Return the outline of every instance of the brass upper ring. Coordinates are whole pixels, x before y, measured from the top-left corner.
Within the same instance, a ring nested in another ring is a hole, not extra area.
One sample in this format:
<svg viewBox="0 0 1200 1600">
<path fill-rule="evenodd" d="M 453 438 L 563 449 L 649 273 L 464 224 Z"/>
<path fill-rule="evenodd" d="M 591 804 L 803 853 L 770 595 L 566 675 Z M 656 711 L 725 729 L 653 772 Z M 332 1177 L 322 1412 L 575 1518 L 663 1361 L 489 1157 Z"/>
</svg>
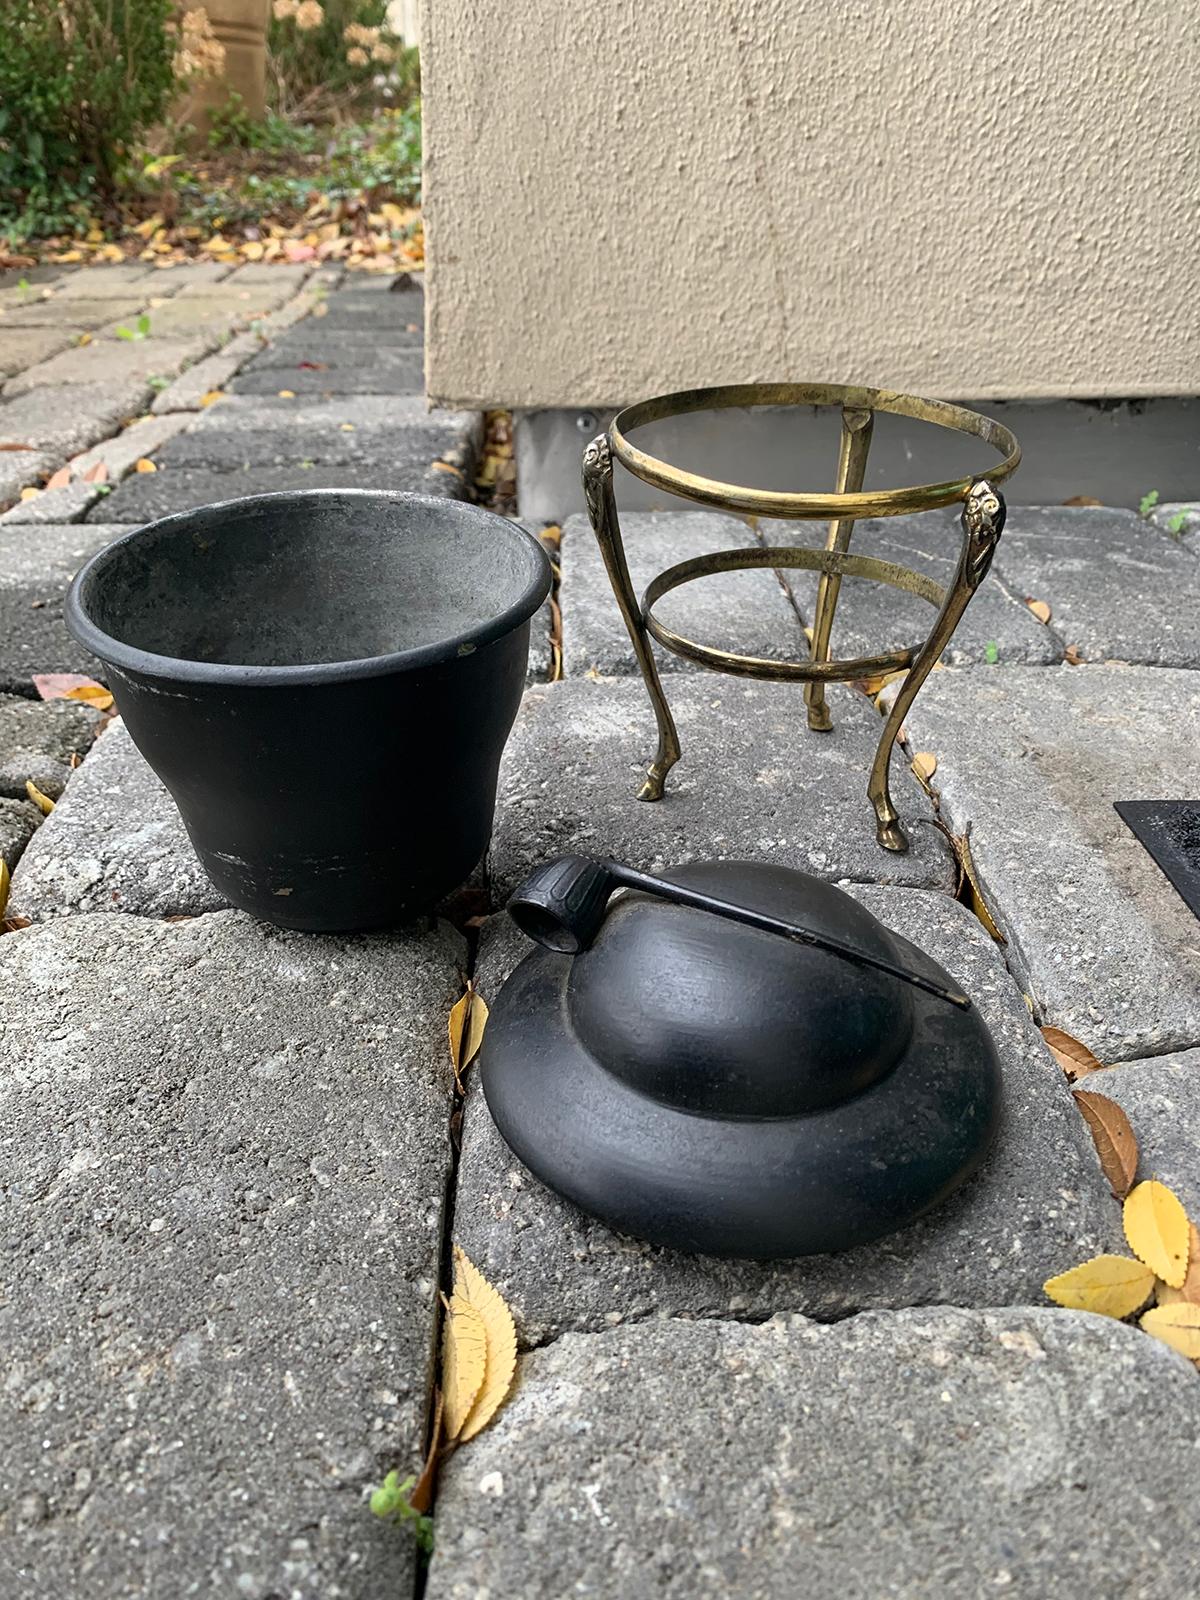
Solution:
<svg viewBox="0 0 1200 1600">
<path fill-rule="evenodd" d="M 886 390 L 835 384 L 768 384 L 764 383 L 692 389 L 641 401 L 621 411 L 609 427 L 612 455 L 642 482 L 702 504 L 769 518 L 815 519 L 885 517 L 934 509 L 965 500 L 973 485 L 984 479 L 994 486 L 1010 476 L 1021 460 L 1021 448 L 1012 432 L 994 419 L 953 404 Z M 981 472 L 949 481 L 888 490 L 817 494 L 773 491 L 726 483 L 693 474 L 636 448 L 627 434 L 650 423 L 695 412 L 760 406 L 830 406 L 895 414 L 977 437 L 1000 452 L 1003 459 Z"/>
</svg>

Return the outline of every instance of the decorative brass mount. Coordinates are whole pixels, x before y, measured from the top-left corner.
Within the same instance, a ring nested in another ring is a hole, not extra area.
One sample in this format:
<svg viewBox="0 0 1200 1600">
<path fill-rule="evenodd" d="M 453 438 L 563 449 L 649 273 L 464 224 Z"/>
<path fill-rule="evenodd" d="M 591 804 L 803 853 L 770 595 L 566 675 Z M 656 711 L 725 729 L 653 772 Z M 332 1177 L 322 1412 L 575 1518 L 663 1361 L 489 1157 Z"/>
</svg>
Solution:
<svg viewBox="0 0 1200 1600">
<path fill-rule="evenodd" d="M 832 727 L 823 685 L 907 669 L 907 675 L 886 720 L 866 789 L 877 819 L 877 839 L 884 848 L 904 852 L 909 845 L 891 798 L 888 780 L 891 753 L 906 714 L 989 569 L 1005 520 L 1005 503 L 995 486 L 1015 471 L 1022 452 L 1012 432 L 994 420 L 955 405 L 883 390 L 830 384 L 753 384 L 689 390 L 640 402 L 624 410 L 584 451 L 582 475 L 589 516 L 658 721 L 658 747 L 639 798 L 652 801 L 662 798 L 667 773 L 682 754 L 649 639 L 714 671 L 778 681 L 804 681 L 809 728 L 826 732 Z M 663 419 L 695 412 L 759 406 L 840 406 L 841 440 L 836 492 L 829 494 L 777 492 L 729 484 L 692 474 L 640 450 L 628 441 L 630 432 Z M 686 639 L 655 618 L 652 607 L 667 592 L 707 574 L 758 567 L 811 570 L 820 573 L 810 659 L 783 662 L 727 652 Z M 700 503 L 747 517 L 796 520 L 831 518 L 824 550 L 789 545 L 731 549 L 681 562 L 654 578 L 639 605 L 628 571 L 613 489 L 613 459 L 649 485 Z M 862 486 L 876 412 L 896 414 L 976 436 L 1003 454 L 987 476 L 864 493 Z M 925 642 L 849 660 L 830 660 L 830 637 L 843 576 L 870 579 L 916 595 L 939 609 Z M 939 508 L 961 501 L 963 541 L 956 571 L 947 588 L 915 570 L 848 551 L 857 519 L 903 515 Z"/>
</svg>

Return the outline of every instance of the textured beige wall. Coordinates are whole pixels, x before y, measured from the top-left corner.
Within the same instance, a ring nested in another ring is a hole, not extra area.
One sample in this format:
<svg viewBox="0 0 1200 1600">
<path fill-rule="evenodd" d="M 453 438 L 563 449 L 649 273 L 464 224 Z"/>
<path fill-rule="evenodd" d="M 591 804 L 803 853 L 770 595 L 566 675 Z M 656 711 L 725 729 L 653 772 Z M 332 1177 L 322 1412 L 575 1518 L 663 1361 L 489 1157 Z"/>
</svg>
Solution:
<svg viewBox="0 0 1200 1600">
<path fill-rule="evenodd" d="M 605 0 L 424 0 L 429 393 L 446 402 L 524 406 L 598 405 L 694 384 L 778 378 L 857 381 L 957 397 L 1162 395 L 1200 391 L 1200 164 L 1200 0 Z"/>
</svg>

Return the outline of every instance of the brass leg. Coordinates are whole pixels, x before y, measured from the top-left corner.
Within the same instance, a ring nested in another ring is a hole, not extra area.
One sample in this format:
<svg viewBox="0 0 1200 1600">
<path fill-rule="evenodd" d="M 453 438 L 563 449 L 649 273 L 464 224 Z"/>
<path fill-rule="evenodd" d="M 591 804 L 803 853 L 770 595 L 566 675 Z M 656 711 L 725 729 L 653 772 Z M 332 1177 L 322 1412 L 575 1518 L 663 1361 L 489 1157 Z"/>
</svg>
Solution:
<svg viewBox="0 0 1200 1600">
<path fill-rule="evenodd" d="M 642 614 L 631 580 L 622 542 L 614 494 L 612 457 L 607 437 L 601 433 L 585 448 L 582 466 L 583 486 L 591 523 L 655 713 L 658 729 L 658 749 L 638 798 L 649 801 L 661 800 L 667 773 L 681 755 L 677 731 L 666 700 Z"/>
<path fill-rule="evenodd" d="M 889 786 L 889 762 L 901 725 L 920 689 L 950 639 L 974 593 L 987 574 L 1004 525 L 1006 510 L 1003 498 L 982 479 L 973 485 L 962 511 L 963 543 L 956 571 L 930 635 L 906 676 L 885 724 L 869 778 L 868 795 L 876 814 L 878 843 L 886 849 L 901 852 L 908 850 L 908 841 L 891 798 Z"/>
<path fill-rule="evenodd" d="M 844 407 L 841 414 L 842 427 L 836 490 L 837 494 L 858 492 L 862 486 L 873 427 L 873 413 L 868 410 Z M 823 572 L 819 582 L 813 628 L 811 659 L 814 663 L 829 660 L 831 630 L 840 590 L 840 575 Z M 825 700 L 824 684 L 812 679 L 806 684 L 805 691 L 809 728 L 815 731 L 830 731 L 833 725 Z M 842 518 L 830 522 L 825 549 L 842 553 L 848 549 L 855 524 L 854 519 Z"/>
</svg>

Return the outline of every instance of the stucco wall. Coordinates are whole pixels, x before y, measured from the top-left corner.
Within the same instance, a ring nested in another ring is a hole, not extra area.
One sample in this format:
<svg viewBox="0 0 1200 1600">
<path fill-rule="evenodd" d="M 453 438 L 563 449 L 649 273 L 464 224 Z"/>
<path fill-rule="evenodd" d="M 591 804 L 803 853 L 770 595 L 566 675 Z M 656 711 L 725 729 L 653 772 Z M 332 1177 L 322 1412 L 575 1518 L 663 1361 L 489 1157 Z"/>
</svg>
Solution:
<svg viewBox="0 0 1200 1600">
<path fill-rule="evenodd" d="M 867 382 L 956 397 L 1165 395 L 1200 391 L 1200 167 L 1199 0 L 622 0 L 424 0 L 429 393 L 446 402 L 524 406 L 601 405 L 692 384 L 787 377 Z"/>
</svg>

